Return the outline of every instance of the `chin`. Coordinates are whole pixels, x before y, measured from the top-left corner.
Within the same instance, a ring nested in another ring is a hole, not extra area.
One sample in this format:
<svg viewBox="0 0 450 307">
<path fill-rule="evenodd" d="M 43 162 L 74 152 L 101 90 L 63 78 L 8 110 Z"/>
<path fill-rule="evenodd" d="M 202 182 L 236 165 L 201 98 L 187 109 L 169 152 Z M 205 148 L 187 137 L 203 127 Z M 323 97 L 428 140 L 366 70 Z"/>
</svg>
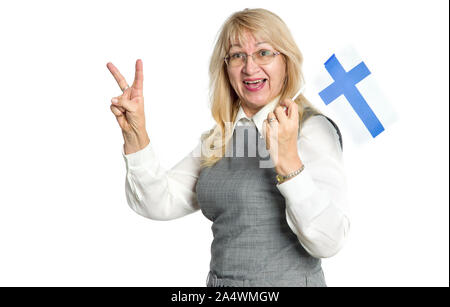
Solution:
<svg viewBox="0 0 450 307">
<path fill-rule="evenodd" d="M 269 96 L 267 95 L 259 95 L 256 97 L 244 97 L 243 101 L 244 100 L 246 101 L 250 104 L 256 106 L 263 106 L 267 103 L 269 102 Z"/>
<path fill-rule="evenodd" d="M 268 97 L 264 97 L 266 98 L 257 99 L 250 101 L 252 104 L 259 106 L 263 106 L 270 102 L 269 101 Z"/>
</svg>

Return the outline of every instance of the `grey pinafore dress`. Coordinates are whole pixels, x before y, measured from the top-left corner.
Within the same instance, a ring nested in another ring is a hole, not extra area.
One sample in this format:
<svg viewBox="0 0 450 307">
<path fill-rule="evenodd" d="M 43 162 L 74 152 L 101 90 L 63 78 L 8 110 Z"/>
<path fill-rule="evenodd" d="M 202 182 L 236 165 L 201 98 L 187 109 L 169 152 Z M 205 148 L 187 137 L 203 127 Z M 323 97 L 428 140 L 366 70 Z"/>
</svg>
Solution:
<svg viewBox="0 0 450 307">
<path fill-rule="evenodd" d="M 265 145 L 265 140 L 261 138 L 255 126 L 236 126 L 227 154 L 213 166 L 201 170 L 196 187 L 196 191 L 200 208 L 205 217 L 212 221 L 213 241 L 211 247 L 211 261 L 206 286 L 213 287 L 295 286 L 327 286 L 321 266 L 321 260 L 308 254 L 288 225 L 286 219 L 285 200 L 276 186 L 276 173 Z M 338 127 L 328 118 L 338 132 L 342 147 L 342 140 Z"/>
</svg>

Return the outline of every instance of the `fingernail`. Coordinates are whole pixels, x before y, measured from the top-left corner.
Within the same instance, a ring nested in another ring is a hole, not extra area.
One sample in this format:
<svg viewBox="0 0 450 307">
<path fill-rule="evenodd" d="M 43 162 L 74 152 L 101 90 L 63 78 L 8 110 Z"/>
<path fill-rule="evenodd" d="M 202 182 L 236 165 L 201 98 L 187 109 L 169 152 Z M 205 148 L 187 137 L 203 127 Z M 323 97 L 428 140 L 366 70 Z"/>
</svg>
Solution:
<svg viewBox="0 0 450 307">
<path fill-rule="evenodd" d="M 117 98 L 113 98 L 112 97 L 111 102 L 115 104 L 118 103 L 118 99 Z"/>
</svg>

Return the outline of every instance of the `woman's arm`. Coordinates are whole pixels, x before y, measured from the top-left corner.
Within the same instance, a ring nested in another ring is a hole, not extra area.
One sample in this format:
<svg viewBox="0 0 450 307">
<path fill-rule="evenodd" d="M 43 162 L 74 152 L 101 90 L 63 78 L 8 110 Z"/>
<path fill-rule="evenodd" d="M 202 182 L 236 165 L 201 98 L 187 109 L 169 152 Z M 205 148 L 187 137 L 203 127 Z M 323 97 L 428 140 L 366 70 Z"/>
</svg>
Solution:
<svg viewBox="0 0 450 307">
<path fill-rule="evenodd" d="M 196 183 L 200 172 L 199 143 L 195 149 L 173 167 L 169 170 L 164 169 L 160 164 L 153 147 L 149 144 L 141 150 L 131 154 L 126 155 L 122 149 L 122 154 L 126 163 L 127 172 L 125 189 L 127 202 L 132 209 L 137 213 L 150 219 L 159 220 L 172 220 L 193 213 L 199 209 L 195 189 Z"/>
<path fill-rule="evenodd" d="M 304 123 L 298 142 L 299 155 L 306 168 L 298 175 L 277 186 L 286 201 L 286 216 L 288 225 L 297 236 L 301 244 L 313 257 L 324 258 L 333 256 L 342 248 L 347 238 L 350 226 L 348 211 L 347 190 L 347 185 L 343 162 L 343 158 L 338 135 L 332 124 L 324 116 L 313 116 Z"/>
</svg>

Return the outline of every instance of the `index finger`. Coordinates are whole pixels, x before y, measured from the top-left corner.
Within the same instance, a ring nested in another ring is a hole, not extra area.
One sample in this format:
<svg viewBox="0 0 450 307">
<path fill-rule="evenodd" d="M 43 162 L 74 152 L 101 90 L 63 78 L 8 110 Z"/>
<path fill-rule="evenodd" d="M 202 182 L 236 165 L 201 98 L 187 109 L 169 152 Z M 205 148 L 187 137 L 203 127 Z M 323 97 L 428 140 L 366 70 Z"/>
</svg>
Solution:
<svg viewBox="0 0 450 307">
<path fill-rule="evenodd" d="M 281 102 L 280 101 L 280 106 L 282 106 L 286 107 L 286 114 L 289 119 L 292 119 L 295 114 L 297 114 L 296 109 L 297 105 L 293 100 L 289 99 L 286 99 Z"/>
<path fill-rule="evenodd" d="M 137 90 L 142 90 L 143 88 L 143 64 L 141 59 L 138 59 L 136 62 L 135 75 L 135 79 L 133 83 L 133 87 Z"/>
<path fill-rule="evenodd" d="M 110 62 L 108 62 L 107 65 L 107 67 L 111 73 L 114 77 L 122 91 L 128 86 L 128 84 L 125 79 L 116 67 Z"/>
</svg>

